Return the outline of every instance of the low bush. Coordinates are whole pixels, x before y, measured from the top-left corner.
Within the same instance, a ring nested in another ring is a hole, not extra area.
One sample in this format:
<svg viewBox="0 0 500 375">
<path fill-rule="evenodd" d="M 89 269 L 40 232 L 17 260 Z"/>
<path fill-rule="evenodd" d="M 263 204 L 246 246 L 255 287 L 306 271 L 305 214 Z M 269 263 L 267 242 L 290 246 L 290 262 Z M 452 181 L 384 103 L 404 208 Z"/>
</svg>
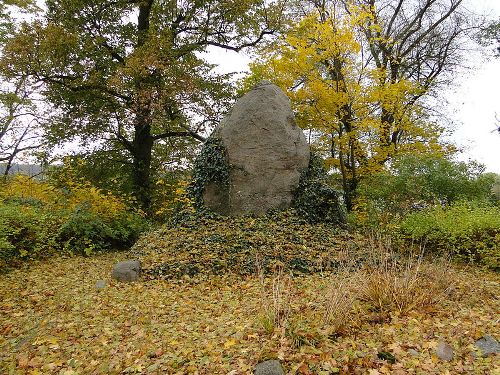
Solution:
<svg viewBox="0 0 500 375">
<path fill-rule="evenodd" d="M 0 187 L 0 263 L 14 265 L 23 260 L 41 258 L 57 253 L 83 254 L 88 255 L 94 251 L 117 249 L 130 246 L 146 227 L 146 222 L 138 212 L 129 208 L 126 201 L 109 193 L 104 192 L 81 180 L 68 181 L 64 186 L 36 180 L 20 175 L 7 180 Z"/>
<path fill-rule="evenodd" d="M 0 263 L 11 263 L 23 258 L 32 257 L 39 257 L 52 251 L 56 246 L 55 234 L 62 222 L 62 218 L 55 214 L 45 211 L 39 207 L 26 204 L 8 203 L 0 203 Z"/>
<path fill-rule="evenodd" d="M 449 252 L 462 261 L 472 261 L 480 263 L 496 270 L 500 270 L 500 207 L 483 203 L 460 202 L 445 208 L 439 206 L 409 215 L 402 221 L 398 233 L 407 241 L 419 242 L 425 245 L 426 249 L 441 253 Z"/>
<path fill-rule="evenodd" d="M 388 169 L 366 177 L 362 180 L 357 191 L 358 195 L 355 212 L 349 217 L 355 226 L 371 229 L 384 230 L 391 232 L 403 218 L 410 213 L 440 205 L 444 207 L 465 200 L 474 200 L 492 203 L 496 199 L 492 191 L 496 176 L 490 173 L 484 173 L 484 166 L 474 162 L 458 162 L 434 155 L 405 155 L 393 161 Z"/>
<path fill-rule="evenodd" d="M 93 212 L 87 204 L 71 212 L 60 227 L 58 235 L 58 240 L 64 244 L 64 247 L 70 251 L 80 253 L 82 252 L 88 255 L 94 251 L 100 251 L 112 249 L 118 249 L 131 246 L 137 238 L 139 233 L 144 229 L 144 221 L 136 215 L 125 212 L 115 215 L 112 220 L 108 220 L 104 217 Z"/>
</svg>

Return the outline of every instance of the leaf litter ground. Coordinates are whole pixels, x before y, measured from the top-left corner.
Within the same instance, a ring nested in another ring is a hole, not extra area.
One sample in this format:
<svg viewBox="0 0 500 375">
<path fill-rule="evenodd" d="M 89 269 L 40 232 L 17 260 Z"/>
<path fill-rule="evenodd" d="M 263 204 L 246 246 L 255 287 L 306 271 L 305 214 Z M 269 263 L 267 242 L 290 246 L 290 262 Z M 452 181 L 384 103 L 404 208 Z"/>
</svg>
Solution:
<svg viewBox="0 0 500 375">
<path fill-rule="evenodd" d="M 133 253 L 115 253 L 86 258 L 55 258 L 0 275 L 0 373 L 12 374 L 251 374 L 257 362 L 271 358 L 280 358 L 288 374 L 315 374 L 355 373 L 364 374 L 497 374 L 500 370 L 498 356 L 482 358 L 472 343 L 486 333 L 498 337 L 499 285 L 500 277 L 493 273 L 471 268 L 452 268 L 455 286 L 452 293 L 438 305 L 401 314 L 392 311 L 381 314 L 367 306 L 357 306 L 361 317 L 343 330 L 333 334 L 322 318 L 324 304 L 336 273 L 327 272 L 301 273 L 291 279 L 288 319 L 291 331 L 279 326 L 266 326 L 262 310 L 275 290 L 272 276 L 263 278 L 246 271 L 239 273 L 216 272 L 201 250 L 199 255 L 210 272 L 163 277 L 149 273 L 141 282 L 120 285 L 109 278 L 113 264 L 137 254 L 136 248 Z M 143 255 L 144 264 L 154 267 L 153 257 L 162 264 L 173 261 L 171 250 L 161 254 L 159 239 L 169 240 L 163 235 L 148 237 L 156 255 Z M 451 362 L 441 361 L 434 353 L 439 341 L 446 341 L 454 348 L 455 357 Z M 192 256 L 192 252 L 183 253 L 178 247 L 179 263 Z M 99 292 L 94 285 L 102 278 L 108 285 Z M 177 238 L 169 238 L 176 247 L 182 239 L 179 232 Z M 225 238 L 235 245 L 233 234 L 227 232 Z M 314 242 L 312 236 L 306 244 Z"/>
</svg>

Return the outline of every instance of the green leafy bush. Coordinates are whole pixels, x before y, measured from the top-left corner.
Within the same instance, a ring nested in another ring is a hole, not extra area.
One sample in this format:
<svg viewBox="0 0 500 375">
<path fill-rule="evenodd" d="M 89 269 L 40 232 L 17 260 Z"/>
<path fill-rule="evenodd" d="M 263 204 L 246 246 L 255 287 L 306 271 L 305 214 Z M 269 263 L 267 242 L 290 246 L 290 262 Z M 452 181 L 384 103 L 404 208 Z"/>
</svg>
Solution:
<svg viewBox="0 0 500 375">
<path fill-rule="evenodd" d="M 0 203 L 0 265 L 2 262 L 18 260 L 29 257 L 40 257 L 48 254 L 54 250 L 55 246 L 55 238 L 54 233 L 57 233 L 57 229 L 61 222 L 61 218 L 35 206 L 23 205 L 12 202 L 10 203 Z"/>
<path fill-rule="evenodd" d="M 72 252 L 81 253 L 88 255 L 95 251 L 102 251 L 112 249 L 118 249 L 132 245 L 144 228 L 144 221 L 135 216 L 124 213 L 116 216 L 113 221 L 109 221 L 91 211 L 87 205 L 83 205 L 66 217 L 64 223 L 60 226 L 57 239 L 60 243 L 64 244 L 64 248 Z"/>
<path fill-rule="evenodd" d="M 394 160 L 389 170 L 378 173 L 364 179 L 361 183 L 358 192 L 362 198 L 370 203 L 373 209 L 383 212 L 403 215 L 414 210 L 432 206 L 435 204 L 448 205 L 461 200 L 483 200 L 487 201 L 493 199 L 492 188 L 494 180 L 493 174 L 484 174 L 484 167 L 474 162 L 455 162 L 439 156 L 431 155 L 407 155 L 398 159 Z"/>
<path fill-rule="evenodd" d="M 47 182 L 36 181 L 23 176 L 17 176 L 8 180 L 0 185 L 0 265 L 15 265 L 24 260 L 42 258 L 57 253 L 67 253 L 88 255 L 95 251 L 124 248 L 132 245 L 141 232 L 147 228 L 146 222 L 138 211 L 129 209 L 127 204 L 120 198 L 104 192 L 83 181 L 70 181 L 62 188 Z"/>
<path fill-rule="evenodd" d="M 428 250 L 453 253 L 459 260 L 478 262 L 496 270 L 500 270 L 500 207 L 482 203 L 460 202 L 445 208 L 439 206 L 409 215 L 401 222 L 399 232 L 405 240 L 423 242 Z"/>
<path fill-rule="evenodd" d="M 431 208 L 437 205 L 448 206 L 456 202 L 464 200 L 474 201 L 495 202 L 495 197 L 492 190 L 495 180 L 495 175 L 484 173 L 484 167 L 474 162 L 465 163 L 452 161 L 437 155 L 405 155 L 393 161 L 390 167 L 386 170 L 365 178 L 361 182 L 357 192 L 358 196 L 355 209 L 350 218 L 355 226 L 371 230 L 384 231 L 390 234 L 403 218 L 410 213 Z"/>
</svg>

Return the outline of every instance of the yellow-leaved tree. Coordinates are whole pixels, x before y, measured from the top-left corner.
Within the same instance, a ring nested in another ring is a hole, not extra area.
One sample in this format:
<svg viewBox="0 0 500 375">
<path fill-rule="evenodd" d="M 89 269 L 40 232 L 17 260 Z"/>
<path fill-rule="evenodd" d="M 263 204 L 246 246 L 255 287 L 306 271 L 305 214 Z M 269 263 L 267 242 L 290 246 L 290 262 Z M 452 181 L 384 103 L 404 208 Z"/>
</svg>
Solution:
<svg viewBox="0 0 500 375">
<path fill-rule="evenodd" d="M 423 22 L 419 26 L 418 19 L 427 17 L 427 9 L 415 13 L 416 27 L 406 39 L 404 25 L 399 19 L 399 10 L 391 15 L 379 13 L 374 1 L 337 1 L 311 1 L 308 7 L 302 7 L 302 15 L 285 34 L 260 49 L 256 59 L 251 65 L 251 73 L 243 80 L 242 87 L 246 89 L 262 79 L 271 80 L 283 89 L 291 100 L 299 126 L 308 131 L 310 141 L 325 158 L 327 166 L 341 177 L 347 209 L 352 210 L 355 204 L 355 192 L 361 178 L 383 169 L 394 156 L 404 153 L 443 153 L 449 151 L 449 146 L 442 142 L 440 137 L 444 129 L 437 124 L 428 108 L 426 98 L 437 82 L 438 75 L 445 72 L 444 66 L 455 56 L 450 52 L 444 56 L 429 53 L 428 61 L 419 61 L 411 54 L 399 55 L 400 46 L 412 41 L 410 48 L 421 48 L 432 34 L 426 27 L 436 27 Z M 424 64 L 433 65 L 437 56 L 441 59 L 436 70 L 425 70 Z M 411 66 L 420 71 L 419 76 L 410 70 Z M 401 27 L 400 33 L 394 33 L 395 27 Z M 450 46 L 456 40 L 448 40 Z"/>
</svg>

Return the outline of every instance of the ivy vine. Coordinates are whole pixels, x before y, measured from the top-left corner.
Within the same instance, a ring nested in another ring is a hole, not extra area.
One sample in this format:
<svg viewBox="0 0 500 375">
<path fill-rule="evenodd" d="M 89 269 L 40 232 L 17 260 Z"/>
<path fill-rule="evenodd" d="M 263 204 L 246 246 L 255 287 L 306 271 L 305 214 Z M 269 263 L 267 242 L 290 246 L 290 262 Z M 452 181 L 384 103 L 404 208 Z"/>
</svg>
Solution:
<svg viewBox="0 0 500 375">
<path fill-rule="evenodd" d="M 328 175 L 324 167 L 323 160 L 319 155 L 311 152 L 310 160 L 308 168 L 302 173 L 298 186 L 294 194 L 292 205 L 300 216 L 312 223 L 323 222 L 332 223 L 344 227 L 346 222 L 346 212 L 341 200 L 341 193 L 331 187 L 328 183 Z"/>
<path fill-rule="evenodd" d="M 204 207 L 203 196 L 205 187 L 210 183 L 216 183 L 221 189 L 229 189 L 229 166 L 226 149 L 223 143 L 220 139 L 211 136 L 204 144 L 200 153 L 196 159 L 193 168 L 192 177 L 192 181 L 188 189 L 189 194 L 194 203 L 196 208 L 200 209 Z"/>
</svg>

